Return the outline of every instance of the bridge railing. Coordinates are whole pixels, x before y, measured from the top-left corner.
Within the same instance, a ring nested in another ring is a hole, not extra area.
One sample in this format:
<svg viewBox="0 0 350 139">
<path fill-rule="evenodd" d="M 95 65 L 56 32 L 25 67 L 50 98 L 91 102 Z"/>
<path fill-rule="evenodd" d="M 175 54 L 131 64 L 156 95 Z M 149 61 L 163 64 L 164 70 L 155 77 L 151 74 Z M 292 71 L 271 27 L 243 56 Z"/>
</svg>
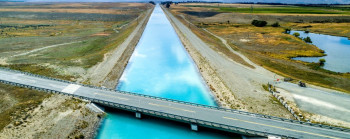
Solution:
<svg viewBox="0 0 350 139">
<path fill-rule="evenodd" d="M 252 130 L 234 126 L 230 125 L 220 124 L 208 121 L 201 120 L 189 117 L 181 116 L 179 115 L 166 113 L 147 109 L 141 108 L 136 107 L 122 104 L 118 104 L 118 103 L 100 100 L 96 100 L 94 99 L 90 101 L 92 101 L 99 104 L 106 105 L 110 107 L 118 107 L 118 108 L 134 112 L 139 112 L 144 114 L 163 118 L 177 121 L 187 123 L 192 123 L 200 125 L 200 126 L 212 128 L 226 131 L 239 133 L 249 135 L 265 136 L 266 138 L 269 134 L 270 135 L 278 136 L 286 138 L 292 138 L 292 137 L 270 133 Z"/>
<path fill-rule="evenodd" d="M 44 76 L 30 73 L 6 68 L 0 67 L 0 70 L 4 70 L 23 74 L 27 75 L 41 78 L 51 80 L 62 82 L 69 84 L 75 84 L 91 88 L 109 91 L 113 92 L 118 93 L 128 94 L 136 96 L 140 96 L 148 98 L 156 99 L 161 100 L 168 101 L 176 103 L 180 103 L 194 106 L 199 107 L 212 109 L 229 112 L 243 114 L 251 116 L 258 118 L 262 118 L 274 120 L 289 122 L 299 124 L 312 126 L 317 127 L 324 128 L 341 131 L 350 132 L 350 129 L 340 128 L 341 127 L 336 127 L 325 125 L 299 121 L 295 120 L 282 118 L 273 116 L 259 114 L 243 111 L 231 109 L 223 108 L 195 103 L 177 100 L 159 97 L 152 96 L 148 95 L 123 91 L 117 91 L 117 90 L 100 87 L 93 86 L 74 82 Z M 74 96 L 74 95 L 56 91 L 60 94 L 64 94 L 72 96 Z M 4 82 L 6 80 L 0 80 L 0 82 Z M 45 91 L 45 88 L 40 90 Z M 23 85 L 19 87 L 24 87 Z"/>
<path fill-rule="evenodd" d="M 269 135 L 281 136 L 282 137 L 291 138 L 287 136 L 270 133 L 252 130 L 234 126 L 221 124 L 213 122 L 187 117 L 179 115 L 166 113 L 138 107 L 122 104 L 121 104 L 114 102 L 97 99 L 73 94 L 65 93 L 60 91 L 54 90 L 38 87 L 7 81 L 0 79 L 1 84 L 2 83 L 9 84 L 15 86 L 43 91 L 51 93 L 61 94 L 78 98 L 88 100 L 92 102 L 101 104 L 107 106 L 122 109 L 129 111 L 136 112 L 140 112 L 144 114 L 158 117 L 177 121 L 187 123 L 193 123 L 206 127 L 222 130 L 232 132 L 241 133 L 239 134 L 254 135 L 263 136 L 267 137 Z"/>
</svg>

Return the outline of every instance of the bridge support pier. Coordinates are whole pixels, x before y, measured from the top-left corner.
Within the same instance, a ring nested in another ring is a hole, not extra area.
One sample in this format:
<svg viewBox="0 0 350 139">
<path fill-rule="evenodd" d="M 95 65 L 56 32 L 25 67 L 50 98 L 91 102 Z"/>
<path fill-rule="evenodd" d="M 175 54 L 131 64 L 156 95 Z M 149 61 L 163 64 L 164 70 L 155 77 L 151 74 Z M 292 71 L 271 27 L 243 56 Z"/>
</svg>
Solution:
<svg viewBox="0 0 350 139">
<path fill-rule="evenodd" d="M 136 112 L 135 114 L 136 118 L 141 119 L 141 113 L 140 112 Z"/>
<path fill-rule="evenodd" d="M 192 122 L 191 126 L 191 130 L 194 131 L 198 131 L 198 125 L 197 124 L 193 124 Z"/>
</svg>

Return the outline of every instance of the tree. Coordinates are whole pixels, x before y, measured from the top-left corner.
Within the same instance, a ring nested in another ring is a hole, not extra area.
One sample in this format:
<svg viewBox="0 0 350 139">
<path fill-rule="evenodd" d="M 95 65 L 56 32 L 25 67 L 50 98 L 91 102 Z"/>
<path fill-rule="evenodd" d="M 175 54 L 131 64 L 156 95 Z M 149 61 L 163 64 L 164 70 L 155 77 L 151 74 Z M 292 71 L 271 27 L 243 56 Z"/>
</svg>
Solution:
<svg viewBox="0 0 350 139">
<path fill-rule="evenodd" d="M 166 6 L 166 8 L 170 8 L 170 3 L 167 3 Z"/>
<path fill-rule="evenodd" d="M 291 29 L 287 28 L 285 29 L 285 33 L 290 34 Z"/>
<path fill-rule="evenodd" d="M 267 22 L 266 21 L 254 20 L 253 20 L 251 24 L 257 27 L 263 27 L 267 25 Z"/>
<path fill-rule="evenodd" d="M 279 22 L 276 22 L 271 25 L 273 27 L 280 27 L 280 26 Z"/>
<path fill-rule="evenodd" d="M 292 34 L 296 37 L 299 37 L 301 35 L 297 32 L 296 32 Z"/>
<path fill-rule="evenodd" d="M 312 43 L 311 38 L 309 37 L 307 37 L 303 39 L 304 41 L 308 43 Z"/>
<path fill-rule="evenodd" d="M 323 59 L 319 59 L 319 62 L 320 66 L 324 66 L 324 64 L 326 61 L 326 60 L 322 58 Z"/>
<path fill-rule="evenodd" d="M 156 5 L 154 1 L 150 1 L 148 2 L 154 5 Z"/>
</svg>

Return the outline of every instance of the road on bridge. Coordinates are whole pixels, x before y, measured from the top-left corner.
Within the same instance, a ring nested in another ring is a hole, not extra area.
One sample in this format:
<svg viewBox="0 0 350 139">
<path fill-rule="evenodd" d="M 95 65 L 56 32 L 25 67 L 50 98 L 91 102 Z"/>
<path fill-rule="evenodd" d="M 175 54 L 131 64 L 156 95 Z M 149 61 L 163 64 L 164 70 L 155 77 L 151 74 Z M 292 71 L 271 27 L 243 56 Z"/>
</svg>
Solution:
<svg viewBox="0 0 350 139">
<path fill-rule="evenodd" d="M 226 111 L 218 109 L 209 108 L 193 105 L 158 99 L 124 93 L 119 93 L 114 91 L 84 86 L 77 84 L 49 79 L 37 77 L 19 72 L 12 71 L 8 70 L 0 69 L 0 80 L 14 83 L 18 83 L 41 88 L 53 90 L 69 94 L 116 103 L 159 112 L 191 118 L 211 122 L 218 124 L 241 128 L 266 134 L 286 136 L 294 138 L 331 138 L 335 139 L 340 138 L 350 138 L 350 132 L 348 132 L 326 128 L 322 128 L 318 126 L 311 126 L 308 124 L 301 124 L 298 122 L 290 122 L 290 120 L 279 120 L 266 118 L 250 113 L 244 113 L 232 111 Z"/>
</svg>

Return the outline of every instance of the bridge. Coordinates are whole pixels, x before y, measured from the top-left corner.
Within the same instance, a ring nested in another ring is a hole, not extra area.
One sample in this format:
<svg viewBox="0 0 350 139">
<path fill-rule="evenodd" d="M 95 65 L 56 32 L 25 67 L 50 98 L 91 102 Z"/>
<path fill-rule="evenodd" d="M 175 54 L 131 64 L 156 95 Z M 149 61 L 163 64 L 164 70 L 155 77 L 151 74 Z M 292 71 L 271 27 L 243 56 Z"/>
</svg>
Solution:
<svg viewBox="0 0 350 139">
<path fill-rule="evenodd" d="M 39 90 L 47 92 L 67 95 L 91 101 L 92 102 L 115 108 L 135 112 L 136 118 L 141 118 L 142 114 L 153 116 L 190 124 L 192 130 L 198 130 L 198 126 L 199 126 L 246 135 L 260 136 L 264 137 L 275 136 L 285 138 L 330 138 L 334 139 L 343 138 L 350 138 L 350 129 L 346 129 L 317 124 L 308 123 L 299 121 L 264 115 L 257 114 L 241 111 L 210 106 L 156 97 L 134 93 L 112 90 L 110 89 L 85 85 L 63 80 L 51 78 L 14 70 L 4 68 L 0 68 L 0 82 L 21 87 Z"/>
</svg>

